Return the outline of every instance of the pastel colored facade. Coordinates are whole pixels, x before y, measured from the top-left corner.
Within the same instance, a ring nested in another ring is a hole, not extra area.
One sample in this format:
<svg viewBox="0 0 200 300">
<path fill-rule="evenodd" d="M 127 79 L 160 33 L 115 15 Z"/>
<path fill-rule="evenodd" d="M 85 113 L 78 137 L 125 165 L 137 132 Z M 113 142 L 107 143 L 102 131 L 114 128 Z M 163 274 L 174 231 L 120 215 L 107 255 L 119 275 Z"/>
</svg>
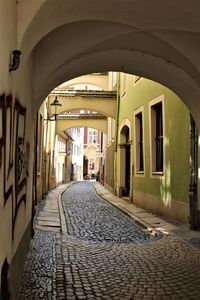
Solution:
<svg viewBox="0 0 200 300">
<path fill-rule="evenodd" d="M 120 74 L 120 84 L 119 99 L 120 104 L 118 126 L 117 156 L 115 169 L 116 171 L 116 182 L 115 189 L 117 194 L 121 196 L 128 194 L 132 202 L 152 211 L 158 212 L 164 215 L 184 222 L 188 221 L 189 212 L 190 166 L 190 115 L 188 110 L 181 100 L 171 91 L 165 87 L 159 84 L 149 80 L 131 75 L 124 74 Z M 153 164 L 155 153 L 153 146 L 154 141 L 152 129 L 153 123 L 152 108 L 160 103 L 162 104 L 163 140 L 163 166 L 161 171 L 155 171 Z M 142 118 L 141 119 L 142 140 L 138 140 L 137 135 L 140 134 L 137 127 L 138 117 Z M 130 149 L 129 158 L 130 162 L 127 167 L 126 163 L 127 156 L 126 151 L 127 145 Z M 142 169 L 140 169 L 141 158 L 139 156 L 139 148 L 142 143 Z M 128 172 L 129 188 L 127 186 L 126 178 Z M 128 139 L 125 138 L 128 130 Z M 127 187 L 129 192 L 125 193 Z"/>
<path fill-rule="evenodd" d="M 56 136 L 55 151 L 55 177 L 56 185 L 64 183 L 71 180 L 72 172 L 72 155 L 71 151 L 73 140 L 71 136 L 68 133 L 64 132 Z"/>
<path fill-rule="evenodd" d="M 98 175 L 98 180 L 103 179 L 104 176 L 103 171 L 104 162 L 103 161 L 103 145 L 104 133 L 97 130 L 93 128 L 86 128 L 85 126 L 84 131 L 84 178 L 87 179 L 96 178 Z M 101 172 L 101 177 L 100 175 Z"/>
<path fill-rule="evenodd" d="M 83 130 L 85 130 L 81 127 L 82 128 L 73 128 L 71 129 L 73 141 L 72 144 L 72 159 L 73 171 L 72 175 L 71 180 L 83 180 Z"/>
</svg>

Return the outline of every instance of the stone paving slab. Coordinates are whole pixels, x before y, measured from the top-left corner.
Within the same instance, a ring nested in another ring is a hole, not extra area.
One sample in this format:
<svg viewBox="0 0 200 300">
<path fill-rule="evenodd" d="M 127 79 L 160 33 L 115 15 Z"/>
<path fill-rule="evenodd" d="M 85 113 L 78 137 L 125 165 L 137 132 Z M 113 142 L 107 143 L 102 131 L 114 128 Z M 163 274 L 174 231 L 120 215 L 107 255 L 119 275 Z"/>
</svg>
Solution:
<svg viewBox="0 0 200 300">
<path fill-rule="evenodd" d="M 59 212 L 55 211 L 57 212 L 53 212 L 43 211 L 41 212 L 40 213 L 40 217 L 44 216 L 47 217 L 55 218 L 59 218 Z"/>
<path fill-rule="evenodd" d="M 149 214 L 145 214 L 141 216 L 139 214 L 135 214 L 141 218 L 143 218 L 143 220 L 146 220 L 144 221 L 150 224 L 154 226 L 152 227 L 155 227 L 162 226 L 166 224 L 166 225 L 169 224 L 169 223 L 162 219 L 158 217 L 152 215 L 152 216 L 147 215 Z"/>
<path fill-rule="evenodd" d="M 37 224 L 35 224 L 34 227 L 35 230 L 49 231 L 54 232 L 59 232 L 60 234 L 60 227 L 48 226 L 41 225 Z"/>
<path fill-rule="evenodd" d="M 61 185 L 54 190 L 50 192 L 49 192 L 45 199 L 46 200 L 41 201 L 39 204 L 40 209 L 38 211 L 35 217 L 34 223 L 36 227 L 41 229 L 43 225 L 45 231 L 50 228 L 52 227 L 52 231 L 56 231 L 58 227 L 59 231 L 61 231 L 62 223 L 62 218 L 59 205 L 59 201 L 58 199 L 60 194 L 65 190 L 71 185 L 74 183 L 72 182 L 69 183 Z"/>
<path fill-rule="evenodd" d="M 56 227 L 60 227 L 60 221 L 58 222 L 50 221 L 52 222 L 44 221 L 36 221 L 36 225 L 37 224 L 41 226 L 44 225 L 42 226 Z"/>
<path fill-rule="evenodd" d="M 129 204 L 130 203 L 128 203 L 124 200 L 121 198 L 119 198 L 115 196 L 112 197 L 112 195 L 103 194 L 103 198 L 109 199 L 110 202 L 117 205 L 117 204 L 120 205 L 127 206 L 128 208 Z M 102 195 L 101 193 L 100 195 Z"/>
<path fill-rule="evenodd" d="M 124 204 L 124 205 L 126 208 L 127 209 L 131 212 L 136 213 L 145 213 L 146 215 L 146 211 L 143 209 L 137 207 L 131 204 Z"/>
<path fill-rule="evenodd" d="M 146 213 L 148 212 L 143 211 L 139 212 L 135 211 L 135 209 L 131 210 L 132 209 L 128 209 L 133 212 L 139 217 L 146 218 L 150 218 L 150 215 L 153 217 L 155 216 L 152 214 Z"/>
<path fill-rule="evenodd" d="M 40 221 L 44 221 L 45 223 L 45 221 L 49 222 L 60 223 L 60 219 L 59 218 L 55 218 L 54 216 L 54 218 L 50 217 L 41 216 L 37 218 L 38 222 Z"/>
<path fill-rule="evenodd" d="M 56 205 L 48 204 L 50 205 L 45 204 L 47 205 L 44 205 L 44 210 L 47 210 L 52 211 L 50 210 L 55 211 L 57 211 L 58 206 L 56 202 Z M 54 201 L 55 199 L 56 198 L 52 199 L 48 199 L 48 201 Z"/>
<path fill-rule="evenodd" d="M 53 213 L 51 214 L 58 213 L 58 208 L 54 209 L 49 209 L 44 207 L 43 212 L 44 213 L 51 213 L 49 214 Z"/>
</svg>

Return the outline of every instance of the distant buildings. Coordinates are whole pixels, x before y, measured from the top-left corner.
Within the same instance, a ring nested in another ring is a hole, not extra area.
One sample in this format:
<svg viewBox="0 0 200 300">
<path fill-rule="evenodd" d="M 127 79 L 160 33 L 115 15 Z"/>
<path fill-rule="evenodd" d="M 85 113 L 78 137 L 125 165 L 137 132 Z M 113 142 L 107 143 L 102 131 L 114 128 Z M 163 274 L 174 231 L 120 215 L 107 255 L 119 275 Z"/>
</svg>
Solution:
<svg viewBox="0 0 200 300">
<path fill-rule="evenodd" d="M 75 80 L 76 84 L 63 85 L 61 92 L 58 88 L 41 107 L 38 113 L 37 150 L 37 199 L 41 199 L 50 189 L 61 183 L 71 180 L 79 180 L 96 178 L 110 190 L 121 197 L 125 197 L 132 202 L 145 208 L 187 223 L 189 212 L 189 203 L 190 161 L 190 115 L 188 109 L 174 93 L 165 87 L 155 82 L 137 76 L 112 72 L 103 76 L 105 85 L 107 75 L 107 85 L 109 92 L 99 87 L 90 91 L 87 87 L 94 88 L 95 75 L 89 75 Z M 54 108 L 50 105 L 56 94 L 63 107 L 57 107 L 58 114 L 55 121 L 45 121 L 46 117 L 54 118 Z M 110 117 L 110 108 L 115 102 L 115 113 Z M 84 90 L 76 90 L 83 86 L 81 80 L 88 82 Z M 97 129 L 104 125 L 104 133 Z M 93 85 L 88 84 L 92 81 Z"/>
</svg>

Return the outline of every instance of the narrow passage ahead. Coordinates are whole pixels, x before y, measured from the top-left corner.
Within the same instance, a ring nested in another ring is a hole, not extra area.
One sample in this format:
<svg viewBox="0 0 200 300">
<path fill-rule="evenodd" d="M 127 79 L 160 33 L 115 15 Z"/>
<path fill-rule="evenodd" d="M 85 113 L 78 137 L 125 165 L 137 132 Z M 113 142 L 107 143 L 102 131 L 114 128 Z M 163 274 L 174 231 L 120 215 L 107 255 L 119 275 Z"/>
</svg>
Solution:
<svg viewBox="0 0 200 300">
<path fill-rule="evenodd" d="M 31 250 L 27 257 L 24 275 L 17 299 L 50 299 L 54 300 L 97 299 L 114 299 L 118 300 L 125 299 L 189 299 L 200 300 L 200 251 L 178 237 L 170 235 L 161 235 L 155 236 L 151 235 L 120 211 L 96 195 L 91 182 L 81 182 L 73 185 L 63 193 L 62 201 L 68 230 L 68 234 L 62 234 L 54 229 L 42 230 L 37 227 Z"/>
</svg>

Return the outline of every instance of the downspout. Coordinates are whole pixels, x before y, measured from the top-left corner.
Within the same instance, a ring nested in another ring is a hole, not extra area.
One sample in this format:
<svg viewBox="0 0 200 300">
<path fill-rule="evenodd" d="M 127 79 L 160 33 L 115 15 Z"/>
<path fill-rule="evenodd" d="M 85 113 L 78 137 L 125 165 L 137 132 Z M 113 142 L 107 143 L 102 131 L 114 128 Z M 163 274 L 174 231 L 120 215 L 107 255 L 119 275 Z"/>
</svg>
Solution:
<svg viewBox="0 0 200 300">
<path fill-rule="evenodd" d="M 31 236 L 33 237 L 34 235 L 33 222 L 35 214 L 35 209 L 37 202 L 37 179 L 38 159 L 38 123 L 38 111 L 36 117 L 36 118 L 34 126 L 34 159 L 33 166 L 34 170 L 33 175 L 33 185 L 32 202 L 31 220 Z"/>
<path fill-rule="evenodd" d="M 115 145 L 114 162 L 114 172 L 115 194 L 117 194 L 117 186 L 116 188 L 117 180 L 117 156 L 118 140 L 118 136 L 119 122 L 120 104 L 120 74 L 118 71 L 117 76 L 117 101 L 116 116 L 115 133 Z"/>
<path fill-rule="evenodd" d="M 195 229 L 198 227 L 197 208 L 197 190 L 198 170 L 198 134 L 196 125 L 194 120 L 190 114 L 190 181 L 189 196 L 189 200 L 190 214 L 188 218 L 189 223 L 190 225 L 190 229 Z"/>
<path fill-rule="evenodd" d="M 35 171 L 34 175 L 35 191 L 34 190 L 35 194 L 35 198 L 34 200 L 35 202 L 35 206 L 37 203 L 37 178 L 38 162 L 38 129 L 39 131 L 38 121 L 39 115 L 37 111 L 36 120 L 35 137 L 35 158 L 34 165 Z"/>
</svg>

